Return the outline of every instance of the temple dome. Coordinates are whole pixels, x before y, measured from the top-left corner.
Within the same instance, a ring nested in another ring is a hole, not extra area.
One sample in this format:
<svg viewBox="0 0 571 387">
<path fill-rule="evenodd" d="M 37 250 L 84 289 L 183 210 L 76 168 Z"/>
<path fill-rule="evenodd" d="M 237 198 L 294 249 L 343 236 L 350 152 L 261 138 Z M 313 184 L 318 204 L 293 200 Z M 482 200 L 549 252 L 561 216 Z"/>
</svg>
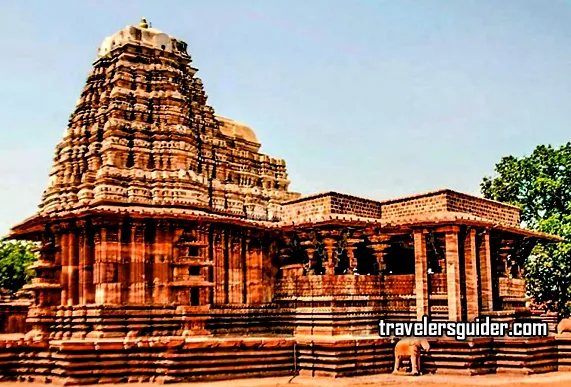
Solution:
<svg viewBox="0 0 571 387">
<path fill-rule="evenodd" d="M 98 50 L 98 58 L 105 56 L 115 49 L 129 43 L 145 46 L 156 49 L 160 49 L 169 52 L 173 52 L 173 40 L 177 40 L 175 38 L 159 30 L 149 27 L 145 19 L 143 18 L 138 26 L 129 25 L 112 35 L 104 39 Z"/>
<path fill-rule="evenodd" d="M 220 129 L 223 134 L 229 137 L 241 139 L 254 143 L 259 144 L 258 140 L 254 132 L 251 128 L 244 124 L 225 117 L 215 116 L 216 120 L 220 123 Z"/>
</svg>

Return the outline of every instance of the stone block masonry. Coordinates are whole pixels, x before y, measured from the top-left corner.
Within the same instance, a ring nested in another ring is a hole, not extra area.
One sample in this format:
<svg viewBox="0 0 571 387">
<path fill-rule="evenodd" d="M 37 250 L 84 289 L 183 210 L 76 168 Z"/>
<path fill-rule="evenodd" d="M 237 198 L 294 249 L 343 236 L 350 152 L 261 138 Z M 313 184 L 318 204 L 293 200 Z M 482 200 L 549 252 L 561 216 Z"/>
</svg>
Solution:
<svg viewBox="0 0 571 387">
<path fill-rule="evenodd" d="M 185 42 L 151 27 L 143 20 L 138 26 L 128 26 L 104 40 L 61 142 L 57 145 L 49 181 L 36 214 L 12 228 L 10 238 L 38 241 L 40 257 L 33 267 L 38 276 L 25 288 L 33 293 L 23 340 L 0 340 L 0 374 L 9 377 L 72 384 L 133 381 L 169 382 L 301 373 L 336 376 L 380 372 L 391 368 L 393 342 L 378 337 L 378 319 L 409 321 L 421 316 L 456 321 L 483 315 L 512 322 L 527 314 L 521 266 L 535 244 L 559 239 L 519 227 L 519 208 L 444 189 L 408 197 L 379 201 L 333 192 L 302 197 L 291 190 L 285 161 L 259 152 L 261 145 L 251 127 L 214 113 Z M 437 371 L 487 372 L 504 359 L 490 342 L 459 344 L 438 341 L 433 364 Z M 550 359 L 542 369 L 534 354 L 516 354 L 507 343 L 505 369 L 527 362 L 529 370 L 552 369 L 559 359 Z M 538 353 L 559 353 L 555 340 L 522 343 Z M 480 365 L 487 355 L 492 364 Z M 462 356 L 444 361 L 458 351 Z"/>
</svg>

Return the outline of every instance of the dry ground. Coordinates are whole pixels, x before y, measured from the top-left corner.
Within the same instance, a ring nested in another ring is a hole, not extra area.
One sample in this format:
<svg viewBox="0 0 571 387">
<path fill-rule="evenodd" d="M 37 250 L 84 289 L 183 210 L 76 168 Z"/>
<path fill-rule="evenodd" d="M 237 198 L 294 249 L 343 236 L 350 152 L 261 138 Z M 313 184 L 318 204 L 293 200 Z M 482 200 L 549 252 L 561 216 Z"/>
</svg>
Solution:
<svg viewBox="0 0 571 387">
<path fill-rule="evenodd" d="M 433 387 L 437 386 L 454 387 L 476 387 L 497 386 L 530 387 L 571 387 L 571 372 L 555 372 L 545 374 L 526 376 L 502 375 L 465 376 L 443 375 L 425 375 L 417 377 L 401 376 L 395 376 L 388 374 L 335 379 L 323 378 L 291 377 L 244 379 L 226 381 L 172 384 L 172 387 L 300 387 L 354 387 L 377 386 L 404 386 Z M 41 384 L 9 382 L 1 382 L 0 387 L 29 387 L 46 386 Z M 97 387 L 130 387 L 134 384 L 125 384 L 115 385 L 109 384 L 107 385 L 97 385 Z M 141 387 L 157 387 L 157 384 L 144 384 L 136 384 Z"/>
</svg>

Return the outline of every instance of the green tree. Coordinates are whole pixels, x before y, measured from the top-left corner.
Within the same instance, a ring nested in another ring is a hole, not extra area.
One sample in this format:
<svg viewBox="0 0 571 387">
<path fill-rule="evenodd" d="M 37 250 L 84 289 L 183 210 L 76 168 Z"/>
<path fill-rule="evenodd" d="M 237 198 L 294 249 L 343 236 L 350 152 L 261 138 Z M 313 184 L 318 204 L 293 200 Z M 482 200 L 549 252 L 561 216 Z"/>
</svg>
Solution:
<svg viewBox="0 0 571 387">
<path fill-rule="evenodd" d="M 520 157 L 508 156 L 503 158 L 495 165 L 495 176 L 484 178 L 481 184 L 481 191 L 486 198 L 514 204 L 522 208 L 522 223 L 532 229 L 560 236 L 564 239 L 563 243 L 538 245 L 525 263 L 525 274 L 527 281 L 529 294 L 539 303 L 543 304 L 550 310 L 559 312 L 567 316 L 571 310 L 571 142 L 558 148 L 543 145 L 537 146 L 531 155 Z"/>
<path fill-rule="evenodd" d="M 16 241 L 0 240 L 0 289 L 11 292 L 15 292 L 21 289 L 23 285 L 30 281 L 34 274 L 33 270 L 29 270 L 29 265 L 37 259 L 36 253 L 32 252 L 35 244 L 31 242 L 21 241 Z"/>
</svg>

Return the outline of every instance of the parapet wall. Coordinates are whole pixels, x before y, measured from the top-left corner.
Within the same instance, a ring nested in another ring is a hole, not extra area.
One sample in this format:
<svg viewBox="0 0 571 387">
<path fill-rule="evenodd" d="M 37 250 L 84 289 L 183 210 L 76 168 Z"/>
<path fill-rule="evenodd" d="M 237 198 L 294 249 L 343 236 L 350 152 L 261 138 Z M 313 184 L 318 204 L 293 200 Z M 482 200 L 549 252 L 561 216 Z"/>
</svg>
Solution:
<svg viewBox="0 0 571 387">
<path fill-rule="evenodd" d="M 313 195 L 285 203 L 282 208 L 282 220 L 286 221 L 297 220 L 314 219 L 320 216 L 335 214 L 353 215 L 365 218 L 381 219 L 381 210 L 382 204 L 377 201 L 371 200 L 334 192 L 325 193 Z"/>
<path fill-rule="evenodd" d="M 314 195 L 288 202 L 282 205 L 282 210 L 281 221 L 295 221 L 301 219 L 308 219 L 331 213 L 331 198 L 330 194 L 323 194 L 321 195 Z"/>
<path fill-rule="evenodd" d="M 405 217 L 408 217 L 425 213 L 430 213 L 447 211 L 447 200 L 445 192 L 440 192 L 442 193 L 420 195 L 398 199 L 384 201 L 382 205 L 382 218 L 385 219 Z"/>
<path fill-rule="evenodd" d="M 452 191 L 448 191 L 446 194 L 447 198 L 447 207 L 449 211 L 468 213 L 504 224 L 517 227 L 520 226 L 520 210 L 516 207 L 489 200 L 484 199 L 461 193 Z"/>
<path fill-rule="evenodd" d="M 311 220 L 316 220 L 320 217 L 328 215 L 352 215 L 364 218 L 388 220 L 409 217 L 430 213 L 436 213 L 448 211 L 470 214 L 494 222 L 516 227 L 520 226 L 520 211 L 517 207 L 446 189 L 437 191 L 400 198 L 378 201 L 332 192 L 313 195 L 294 200 L 283 204 L 281 221 L 293 221 L 297 222 Z"/>
</svg>

